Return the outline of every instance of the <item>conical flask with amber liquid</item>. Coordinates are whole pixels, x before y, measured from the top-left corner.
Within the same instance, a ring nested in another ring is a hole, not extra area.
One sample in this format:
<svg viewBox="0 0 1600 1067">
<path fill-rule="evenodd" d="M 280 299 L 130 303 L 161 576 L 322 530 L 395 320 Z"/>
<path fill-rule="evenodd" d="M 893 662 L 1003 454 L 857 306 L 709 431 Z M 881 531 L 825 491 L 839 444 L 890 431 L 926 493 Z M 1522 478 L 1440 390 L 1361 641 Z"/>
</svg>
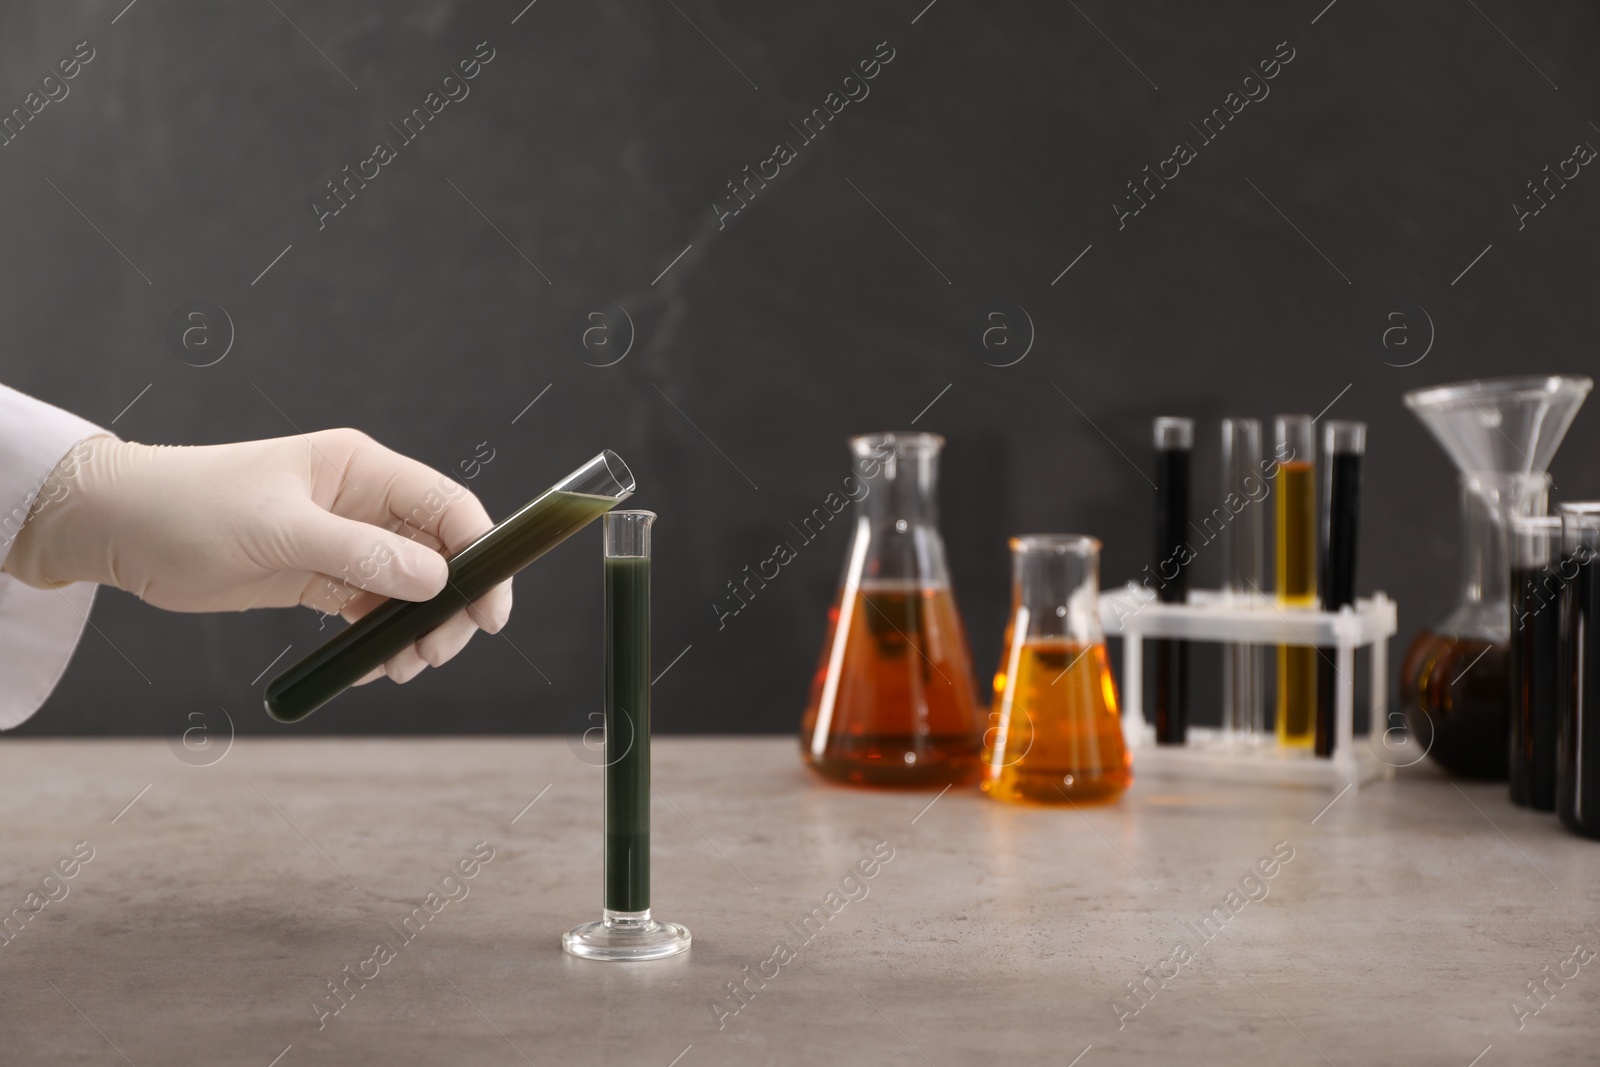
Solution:
<svg viewBox="0 0 1600 1067">
<path fill-rule="evenodd" d="M 828 616 L 827 632 L 800 732 L 803 760 L 821 776 L 852 785 L 923 788 L 970 782 L 978 777 L 982 727 L 967 639 L 953 594 L 936 512 L 937 465 L 944 438 L 927 433 L 880 433 L 851 438 L 855 473 L 863 493 L 854 510 L 854 524 L 840 588 Z"/>
<path fill-rule="evenodd" d="M 1054 804 L 1110 802 L 1131 784 L 1131 762 L 1122 734 L 1116 688 L 1110 669 L 1099 615 L 1099 540 L 1075 534 L 1043 534 L 1012 538 L 1014 596 L 1001 661 L 994 680 L 994 703 L 984 740 L 982 789 L 991 797 L 1008 802 Z"/>
</svg>

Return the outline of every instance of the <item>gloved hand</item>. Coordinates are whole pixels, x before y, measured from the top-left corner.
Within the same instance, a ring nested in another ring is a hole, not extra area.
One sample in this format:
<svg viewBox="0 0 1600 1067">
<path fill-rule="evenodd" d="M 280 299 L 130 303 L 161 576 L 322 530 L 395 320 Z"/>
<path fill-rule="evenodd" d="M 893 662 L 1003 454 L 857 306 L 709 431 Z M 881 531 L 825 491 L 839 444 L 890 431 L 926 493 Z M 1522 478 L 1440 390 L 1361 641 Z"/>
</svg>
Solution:
<svg viewBox="0 0 1600 1067">
<path fill-rule="evenodd" d="M 427 600 L 444 589 L 449 556 L 491 528 L 490 518 L 474 495 L 456 482 L 352 429 L 331 429 L 294 437 L 197 447 L 142 445 L 104 434 L 82 442 L 56 467 L 4 561 L 3 569 L 29 585 L 48 588 L 82 580 L 116 586 L 162 609 L 196 612 L 302 605 L 354 621 L 386 598 Z M 510 617 L 512 589 L 509 579 L 361 680 L 387 675 L 400 683 L 455 656 L 478 628 L 496 633 Z"/>
</svg>

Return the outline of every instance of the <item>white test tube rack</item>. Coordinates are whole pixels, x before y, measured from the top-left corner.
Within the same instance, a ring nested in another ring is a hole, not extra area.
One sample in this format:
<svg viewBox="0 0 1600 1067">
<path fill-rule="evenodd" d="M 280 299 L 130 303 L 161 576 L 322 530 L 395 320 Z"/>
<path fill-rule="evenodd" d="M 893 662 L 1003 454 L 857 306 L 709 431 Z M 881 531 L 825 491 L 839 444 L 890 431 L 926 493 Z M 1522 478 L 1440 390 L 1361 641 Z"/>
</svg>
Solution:
<svg viewBox="0 0 1600 1067">
<path fill-rule="evenodd" d="M 1143 585 L 1132 583 L 1100 594 L 1100 613 L 1106 636 L 1122 638 L 1123 736 L 1133 756 L 1135 774 L 1338 790 L 1394 775 L 1395 766 L 1369 743 L 1370 734 L 1354 735 L 1353 720 L 1356 650 L 1367 647 L 1372 724 L 1388 724 L 1387 642 L 1397 631 L 1396 603 L 1379 592 L 1337 612 L 1280 606 L 1262 597 L 1242 598 L 1212 590 L 1191 591 L 1188 603 L 1162 603 Z M 1332 757 L 1318 758 L 1309 750 L 1279 747 L 1272 733 L 1252 739 L 1224 729 L 1188 726 L 1184 745 L 1156 745 L 1153 726 L 1145 721 L 1142 689 L 1144 640 L 1163 638 L 1230 644 L 1255 644 L 1269 650 L 1282 644 L 1333 649 L 1336 674 L 1335 748 Z"/>
</svg>

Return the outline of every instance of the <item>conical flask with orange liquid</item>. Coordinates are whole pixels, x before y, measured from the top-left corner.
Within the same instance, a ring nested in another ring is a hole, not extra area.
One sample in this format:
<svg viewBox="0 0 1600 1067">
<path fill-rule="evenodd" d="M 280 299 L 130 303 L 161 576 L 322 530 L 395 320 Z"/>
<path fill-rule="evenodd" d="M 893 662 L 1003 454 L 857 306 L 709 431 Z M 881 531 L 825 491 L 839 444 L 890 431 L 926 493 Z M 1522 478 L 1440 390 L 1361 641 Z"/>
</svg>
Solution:
<svg viewBox="0 0 1600 1067">
<path fill-rule="evenodd" d="M 1110 671 L 1099 610 L 1099 540 L 1076 534 L 1041 534 L 1013 538 L 1013 599 L 1001 662 L 994 679 L 994 704 L 984 742 L 983 792 L 1007 802 L 1055 804 L 1108 802 L 1120 796 L 1131 782 L 1131 762 L 1123 738 L 1114 679 Z"/>
<path fill-rule="evenodd" d="M 866 492 L 859 501 L 839 592 L 829 612 L 827 632 L 800 731 L 803 760 L 822 777 L 854 785 L 921 788 L 971 782 L 978 777 L 982 726 L 966 633 L 954 598 L 936 511 L 937 465 L 944 438 L 928 433 L 877 433 L 851 438 L 854 466 Z"/>
</svg>

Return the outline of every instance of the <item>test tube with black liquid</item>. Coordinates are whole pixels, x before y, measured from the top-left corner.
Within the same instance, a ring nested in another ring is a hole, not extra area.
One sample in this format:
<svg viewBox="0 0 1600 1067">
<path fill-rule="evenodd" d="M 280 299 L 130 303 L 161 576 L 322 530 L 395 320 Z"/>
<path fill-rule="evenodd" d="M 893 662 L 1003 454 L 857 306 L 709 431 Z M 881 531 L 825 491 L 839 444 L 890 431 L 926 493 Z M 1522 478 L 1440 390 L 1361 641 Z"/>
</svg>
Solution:
<svg viewBox="0 0 1600 1067">
<path fill-rule="evenodd" d="M 1563 582 L 1560 517 L 1546 515 L 1512 516 L 1511 523 L 1510 641 L 1507 662 L 1510 732 L 1509 789 L 1512 803 L 1537 810 L 1555 810 L 1557 754 L 1560 699 L 1560 592 Z"/>
<path fill-rule="evenodd" d="M 1361 474 L 1367 428 L 1365 423 L 1333 420 L 1324 425 L 1323 450 L 1325 458 L 1324 507 L 1321 535 L 1322 548 L 1318 579 L 1322 611 L 1333 612 L 1354 604 Z M 1329 758 L 1335 750 L 1337 673 L 1334 648 L 1319 649 L 1316 664 L 1317 693 L 1314 748 L 1315 755 Z"/>
<path fill-rule="evenodd" d="M 646 510 L 613 511 L 604 517 L 604 627 L 603 906 L 602 919 L 575 927 L 563 936 L 563 949 L 578 957 L 609 961 L 649 960 L 674 955 L 690 948 L 691 934 L 684 926 L 653 919 L 650 912 L 651 686 L 651 530 L 657 515 Z"/>
<path fill-rule="evenodd" d="M 1193 420 L 1185 417 L 1158 417 L 1154 422 L 1154 441 L 1156 456 L 1155 556 L 1160 601 L 1168 603 L 1182 603 L 1187 601 L 1189 582 L 1188 564 L 1192 555 L 1188 542 Z M 1188 642 L 1158 638 L 1149 644 L 1155 664 L 1154 704 L 1156 741 L 1160 744 L 1184 744 L 1187 724 Z"/>
</svg>

